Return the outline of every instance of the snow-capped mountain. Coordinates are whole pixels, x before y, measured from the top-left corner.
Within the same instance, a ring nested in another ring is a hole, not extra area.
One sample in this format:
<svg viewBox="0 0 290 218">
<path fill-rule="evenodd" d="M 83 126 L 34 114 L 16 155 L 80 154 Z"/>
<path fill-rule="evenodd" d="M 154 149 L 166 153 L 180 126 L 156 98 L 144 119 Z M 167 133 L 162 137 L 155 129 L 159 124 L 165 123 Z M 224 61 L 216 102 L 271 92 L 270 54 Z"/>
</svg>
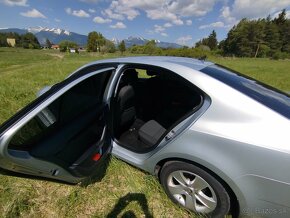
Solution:
<svg viewBox="0 0 290 218">
<path fill-rule="evenodd" d="M 111 41 L 116 45 L 120 44 L 121 41 L 120 40 L 116 38 L 112 38 L 112 40 Z"/>
<path fill-rule="evenodd" d="M 69 36 L 71 33 L 69 31 L 58 28 L 50 28 L 38 26 L 39 27 L 31 27 L 27 28 L 27 31 L 35 34 L 41 32 L 41 31 L 50 32 L 54 33 L 59 35 L 64 34 Z"/>
<path fill-rule="evenodd" d="M 137 37 L 131 36 L 125 39 L 124 40 L 126 47 L 130 47 L 134 45 L 144 45 L 148 42 L 151 41 L 142 37 Z M 182 46 L 175 43 L 165 42 L 163 42 L 159 40 L 154 40 L 156 44 L 156 46 L 163 48 L 178 48 L 182 47 Z M 112 41 L 115 45 L 117 45 L 123 40 L 116 39 L 118 38 L 113 38 Z"/>
<path fill-rule="evenodd" d="M 46 39 L 49 39 L 49 41 L 55 44 L 59 44 L 61 41 L 66 40 L 73 41 L 77 43 L 78 45 L 83 46 L 87 44 L 87 36 L 72 32 L 63 29 L 57 28 L 50 28 L 38 26 L 39 27 L 30 27 L 25 29 L 11 28 L 4 29 L 0 29 L 0 32 L 15 32 L 19 34 L 24 34 L 28 32 L 32 33 L 36 36 L 38 40 L 41 45 L 45 45 L 46 43 Z"/>
</svg>

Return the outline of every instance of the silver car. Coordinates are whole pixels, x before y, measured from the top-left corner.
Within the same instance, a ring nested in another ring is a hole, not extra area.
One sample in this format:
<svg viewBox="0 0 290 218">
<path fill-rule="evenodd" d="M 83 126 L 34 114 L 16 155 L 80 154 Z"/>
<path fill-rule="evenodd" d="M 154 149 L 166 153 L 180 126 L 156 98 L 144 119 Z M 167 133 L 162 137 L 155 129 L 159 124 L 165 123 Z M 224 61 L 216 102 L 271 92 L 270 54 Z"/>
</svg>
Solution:
<svg viewBox="0 0 290 218">
<path fill-rule="evenodd" d="M 290 99 L 288 95 L 223 67 L 206 61 L 187 58 L 167 57 L 129 57 L 93 62 L 79 69 L 63 81 L 51 87 L 47 87 L 40 92 L 39 97 L 11 118 L 0 127 L 0 167 L 6 170 L 64 181 L 71 183 L 78 183 L 94 174 L 102 161 L 107 158 L 110 153 L 128 163 L 157 176 L 169 197 L 174 201 L 187 209 L 207 216 L 220 217 L 230 214 L 234 216 L 277 217 L 290 217 Z"/>
</svg>

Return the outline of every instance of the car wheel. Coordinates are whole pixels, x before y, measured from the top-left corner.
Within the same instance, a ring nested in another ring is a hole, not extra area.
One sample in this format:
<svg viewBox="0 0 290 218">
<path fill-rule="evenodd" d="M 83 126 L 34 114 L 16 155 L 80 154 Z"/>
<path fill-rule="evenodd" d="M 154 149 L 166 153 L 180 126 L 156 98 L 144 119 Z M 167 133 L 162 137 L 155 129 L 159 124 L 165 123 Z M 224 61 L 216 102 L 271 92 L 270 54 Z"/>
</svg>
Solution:
<svg viewBox="0 0 290 218">
<path fill-rule="evenodd" d="M 187 209 L 192 211 L 198 213 L 209 216 L 216 217 L 223 217 L 229 212 L 230 208 L 230 199 L 229 195 L 225 189 L 220 182 L 204 170 L 194 165 L 187 163 L 177 161 L 173 161 L 165 164 L 162 169 L 160 175 L 160 181 L 166 192 L 173 202 L 177 203 L 181 205 Z"/>
</svg>

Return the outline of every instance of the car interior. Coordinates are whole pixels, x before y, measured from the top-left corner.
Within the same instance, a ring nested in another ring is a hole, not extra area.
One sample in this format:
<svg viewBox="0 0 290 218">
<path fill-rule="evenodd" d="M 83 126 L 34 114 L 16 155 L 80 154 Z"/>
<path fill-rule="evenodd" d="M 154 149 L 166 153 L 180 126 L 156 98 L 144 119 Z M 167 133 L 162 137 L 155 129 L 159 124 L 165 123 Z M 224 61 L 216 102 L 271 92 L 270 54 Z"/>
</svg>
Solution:
<svg viewBox="0 0 290 218">
<path fill-rule="evenodd" d="M 121 145 L 135 152 L 145 152 L 150 150 L 155 147 L 166 134 L 178 123 L 192 113 L 201 104 L 202 100 L 201 92 L 188 81 L 174 73 L 158 68 L 136 68 L 132 67 L 124 70 L 118 85 L 113 107 L 114 133 L 116 141 Z"/>
<path fill-rule="evenodd" d="M 108 72 L 100 73 L 81 82 L 62 95 L 39 113 L 18 131 L 11 140 L 8 147 L 11 150 L 20 158 L 24 158 L 27 154 L 36 158 L 54 163 L 68 169 L 76 163 L 86 158 L 91 159 L 91 147 L 98 147 L 104 130 L 107 125 L 106 117 L 104 111 L 105 106 L 103 101 L 104 93 L 112 72 Z M 114 138 L 120 145 L 130 150 L 141 153 L 146 152 L 154 148 L 160 141 L 176 124 L 195 111 L 202 102 L 201 92 L 189 82 L 181 77 L 171 72 L 154 68 L 131 68 L 124 69 L 115 90 L 115 94 L 112 99 L 112 109 L 111 114 Z"/>
</svg>

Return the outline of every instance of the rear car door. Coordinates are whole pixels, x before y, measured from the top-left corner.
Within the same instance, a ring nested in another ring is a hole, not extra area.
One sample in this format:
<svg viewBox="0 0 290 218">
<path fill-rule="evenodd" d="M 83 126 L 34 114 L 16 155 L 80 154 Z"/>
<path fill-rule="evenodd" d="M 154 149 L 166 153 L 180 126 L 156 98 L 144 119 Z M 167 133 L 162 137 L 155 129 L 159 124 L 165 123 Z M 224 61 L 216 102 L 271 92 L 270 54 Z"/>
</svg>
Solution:
<svg viewBox="0 0 290 218">
<path fill-rule="evenodd" d="M 111 139 L 110 132 L 107 125 L 108 103 L 105 99 L 107 99 L 108 88 L 116 67 L 111 64 L 107 66 L 90 66 L 75 73 L 62 82 L 54 86 L 23 109 L 3 124 L 0 128 L 0 167 L 9 171 L 17 172 L 23 174 L 45 177 L 65 181 L 71 183 L 76 183 L 87 177 L 91 176 L 96 170 L 100 162 L 105 159 L 111 151 Z"/>
</svg>

